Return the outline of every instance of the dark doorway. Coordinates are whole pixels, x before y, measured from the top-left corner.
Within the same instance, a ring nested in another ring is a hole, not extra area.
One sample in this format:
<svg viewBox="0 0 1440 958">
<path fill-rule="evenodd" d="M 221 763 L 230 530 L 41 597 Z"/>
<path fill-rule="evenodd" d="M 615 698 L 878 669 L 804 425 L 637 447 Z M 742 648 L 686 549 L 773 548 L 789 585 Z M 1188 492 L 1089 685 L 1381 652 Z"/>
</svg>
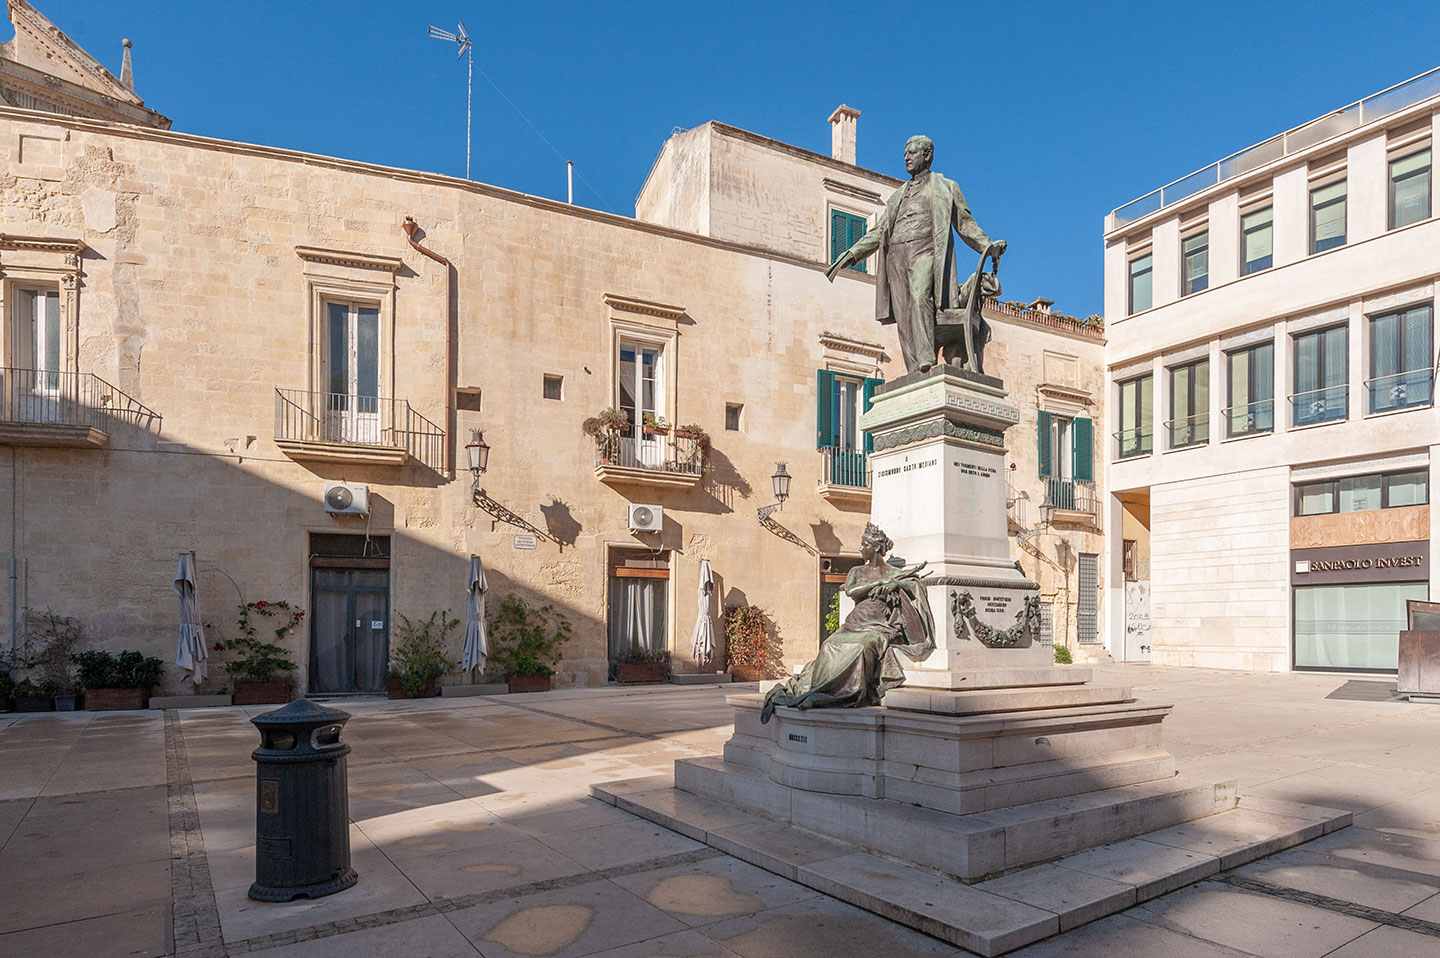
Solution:
<svg viewBox="0 0 1440 958">
<path fill-rule="evenodd" d="M 313 535 L 312 540 L 311 573 L 311 645 L 309 690 L 313 693 L 371 693 L 385 691 L 389 646 L 389 541 L 384 537 Z"/>
</svg>

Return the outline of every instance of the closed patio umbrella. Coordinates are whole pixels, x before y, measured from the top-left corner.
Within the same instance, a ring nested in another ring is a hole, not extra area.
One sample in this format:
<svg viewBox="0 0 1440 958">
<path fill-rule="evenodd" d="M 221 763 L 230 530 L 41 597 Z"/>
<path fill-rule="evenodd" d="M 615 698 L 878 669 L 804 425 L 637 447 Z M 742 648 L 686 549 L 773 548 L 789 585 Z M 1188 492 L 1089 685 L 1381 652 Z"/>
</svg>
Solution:
<svg viewBox="0 0 1440 958">
<path fill-rule="evenodd" d="M 483 669 L 488 655 L 484 622 L 486 581 L 483 565 L 479 556 L 472 556 L 467 584 L 468 594 L 466 628 L 461 666 L 463 670 Z"/>
<path fill-rule="evenodd" d="M 196 592 L 194 560 L 193 552 L 181 552 L 171 589 L 179 596 L 179 630 L 175 662 L 189 673 L 187 677 L 198 687 L 208 675 L 207 657 Z"/>
<path fill-rule="evenodd" d="M 692 640 L 694 657 L 697 663 L 707 662 L 713 657 L 715 649 L 715 635 L 711 609 L 714 586 L 713 575 L 709 559 L 701 560 L 699 586 L 697 595 L 698 607 L 698 616 Z"/>
</svg>

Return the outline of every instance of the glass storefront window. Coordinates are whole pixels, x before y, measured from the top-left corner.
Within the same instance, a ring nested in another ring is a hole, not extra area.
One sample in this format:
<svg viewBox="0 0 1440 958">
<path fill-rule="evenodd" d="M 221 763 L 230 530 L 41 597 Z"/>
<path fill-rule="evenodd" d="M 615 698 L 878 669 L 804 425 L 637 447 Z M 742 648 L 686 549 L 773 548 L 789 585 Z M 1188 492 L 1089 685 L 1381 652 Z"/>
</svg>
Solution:
<svg viewBox="0 0 1440 958">
<path fill-rule="evenodd" d="M 1294 646 L 1296 668 L 1351 670 L 1396 670 L 1398 666 L 1398 633 L 1406 627 L 1406 601 L 1410 599 L 1424 600 L 1428 599 L 1428 583 L 1404 583 L 1351 584 L 1298 587 L 1294 588 L 1295 606 Z"/>
<path fill-rule="evenodd" d="M 1428 504 L 1428 473 L 1423 471 L 1388 475 L 1386 479 L 1387 506 L 1392 507 Z"/>
<path fill-rule="evenodd" d="M 1299 506 L 1297 514 L 1301 516 L 1327 514 L 1334 512 L 1334 490 L 1333 483 L 1328 481 L 1298 486 Z"/>
<path fill-rule="evenodd" d="M 1339 511 L 1343 513 L 1377 509 L 1381 508 L 1381 475 L 1368 475 L 1340 479 L 1338 483 L 1339 495 Z"/>
</svg>

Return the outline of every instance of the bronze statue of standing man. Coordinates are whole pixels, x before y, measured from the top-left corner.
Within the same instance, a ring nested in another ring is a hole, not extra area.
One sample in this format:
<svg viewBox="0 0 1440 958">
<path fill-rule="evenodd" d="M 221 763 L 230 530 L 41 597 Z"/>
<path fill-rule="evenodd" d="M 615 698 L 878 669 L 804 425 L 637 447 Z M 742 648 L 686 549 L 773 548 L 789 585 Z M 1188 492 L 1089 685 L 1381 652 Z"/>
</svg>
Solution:
<svg viewBox="0 0 1440 958">
<path fill-rule="evenodd" d="M 882 323 L 897 325 L 906 372 L 928 372 L 937 362 L 936 310 L 955 310 L 966 293 L 958 286 L 955 259 L 954 232 L 984 258 L 988 250 L 997 264 L 1006 247 L 1004 240 L 992 242 L 977 224 L 957 183 L 931 171 L 934 143 L 927 136 L 913 136 L 905 144 L 905 166 L 912 180 L 890 196 L 873 229 L 847 249 L 826 271 L 831 282 L 838 271 L 879 252 L 876 294 L 876 319 Z M 967 337 L 972 340 L 971 355 L 965 356 L 966 364 L 979 371 L 979 352 L 988 329 L 970 328 Z M 963 344 L 945 343 L 948 363 L 954 354 L 965 355 Z M 978 270 L 971 287 L 979 291 L 981 274 Z M 980 322 L 978 308 L 970 310 L 977 327 Z"/>
</svg>

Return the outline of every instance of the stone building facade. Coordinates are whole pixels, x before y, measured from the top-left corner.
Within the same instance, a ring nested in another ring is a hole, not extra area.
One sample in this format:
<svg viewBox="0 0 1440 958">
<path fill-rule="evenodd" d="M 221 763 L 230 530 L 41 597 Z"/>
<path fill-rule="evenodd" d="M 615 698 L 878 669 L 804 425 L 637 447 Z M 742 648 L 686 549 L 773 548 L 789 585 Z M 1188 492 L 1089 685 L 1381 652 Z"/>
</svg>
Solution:
<svg viewBox="0 0 1440 958">
<path fill-rule="evenodd" d="M 814 656 L 834 576 L 855 559 L 869 504 L 863 438 L 845 434 L 872 383 L 899 367 L 888 332 L 873 322 L 873 279 L 858 271 L 825 281 L 832 196 L 863 219 L 897 182 L 889 177 L 714 123 L 676 139 L 708 139 L 717 160 L 703 178 L 681 176 L 673 139 L 629 219 L 453 178 L 171 132 L 161 125 L 0 106 L 0 314 L 6 319 L 0 481 L 0 550 L 9 551 L 8 640 L 18 639 L 28 611 L 49 608 L 82 621 L 97 644 L 173 658 L 176 612 L 171 583 L 179 552 L 195 553 L 200 603 L 210 639 L 234 637 L 234 611 L 242 602 L 287 600 L 310 614 L 286 640 L 299 664 L 298 687 L 309 692 L 371 690 L 380 683 L 395 622 L 447 608 L 463 615 L 470 556 L 486 563 L 491 604 L 511 592 L 554 604 L 575 627 L 559 670 L 562 685 L 608 682 L 619 642 L 672 649 L 677 673 L 708 667 L 689 656 L 701 560 L 710 560 L 721 606 L 753 603 L 767 610 L 785 667 Z M 995 307 L 991 368 L 1036 410 L 1100 420 L 1100 333 L 1038 310 Z M 1045 486 L 1034 433 L 1015 443 L 1016 531 L 1036 526 Z M 602 449 L 582 427 L 606 407 L 627 408 L 633 428 Z M 708 432 L 707 453 L 674 432 L 653 438 L 639 427 L 643 413 Z M 759 522 L 778 461 L 794 476 L 784 509 Z M 1096 521 L 1067 499 L 1049 528 L 1098 533 Z M 465 447 L 479 431 L 490 450 L 488 470 L 472 483 Z M 55 144 L 37 159 L 23 145 L 33 138 Z"/>
</svg>

